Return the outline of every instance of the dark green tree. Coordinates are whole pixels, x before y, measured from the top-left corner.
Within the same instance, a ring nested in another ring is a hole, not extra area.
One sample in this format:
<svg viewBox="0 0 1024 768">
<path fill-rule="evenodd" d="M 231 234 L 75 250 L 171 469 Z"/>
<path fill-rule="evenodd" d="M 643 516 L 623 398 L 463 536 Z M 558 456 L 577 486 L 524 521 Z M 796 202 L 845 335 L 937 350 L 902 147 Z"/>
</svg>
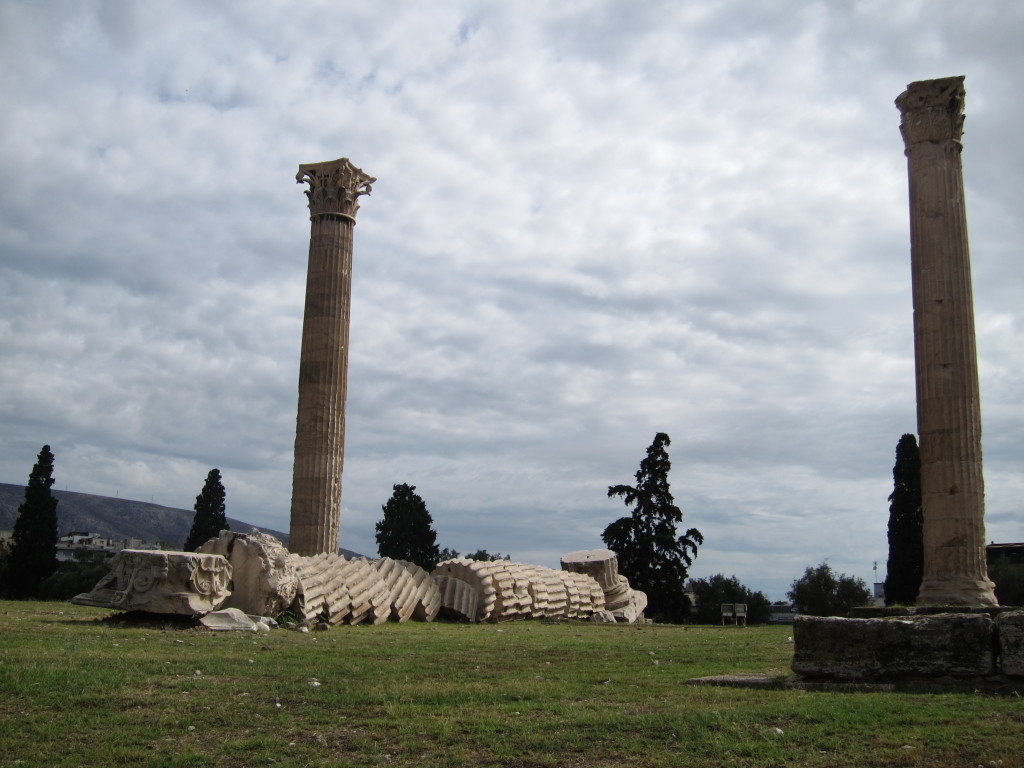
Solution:
<svg viewBox="0 0 1024 768">
<path fill-rule="evenodd" d="M 767 624 L 771 618 L 770 601 L 761 591 L 753 592 L 739 581 L 735 576 L 726 577 L 721 574 L 716 574 L 707 579 L 694 579 L 689 582 L 690 589 L 696 599 L 695 611 L 690 616 L 696 623 L 707 624 L 718 624 L 721 620 L 721 604 L 726 603 L 742 603 L 747 605 L 746 624 Z"/>
<path fill-rule="evenodd" d="M 793 582 L 788 595 L 794 606 L 797 613 L 816 616 L 846 616 L 854 608 L 867 604 L 871 598 L 871 593 L 862 579 L 841 574 L 837 576 L 826 561 L 815 567 L 807 567 L 803 576 Z"/>
<path fill-rule="evenodd" d="M 460 553 L 453 549 L 445 547 L 440 550 L 438 558 L 438 562 L 442 562 L 450 559 L 454 559 L 460 557 Z"/>
<path fill-rule="evenodd" d="M 1008 558 L 1000 556 L 993 559 L 988 565 L 988 576 L 995 585 L 994 591 L 999 604 L 1005 606 L 1024 606 L 1024 563 L 1013 562 Z"/>
<path fill-rule="evenodd" d="M 57 568 L 56 552 L 58 536 L 58 524 L 56 510 L 59 501 L 52 496 L 54 456 L 48 445 L 44 445 L 30 474 L 23 501 L 19 507 L 13 531 L 11 548 L 7 561 L 6 586 L 9 596 L 17 598 L 28 598 L 38 596 L 40 586 Z"/>
<path fill-rule="evenodd" d="M 677 536 L 676 525 L 682 522 L 683 516 L 670 491 L 668 477 L 671 465 L 666 449 L 670 442 L 668 434 L 657 433 L 635 476 L 636 486 L 620 485 L 608 487 L 608 497 L 622 496 L 625 506 L 632 507 L 630 515 L 619 519 L 607 526 L 601 536 L 606 546 L 616 553 L 620 572 L 627 577 L 632 587 L 645 592 L 648 598 L 647 612 L 654 620 L 675 623 L 684 621 L 688 612 L 689 602 L 684 593 L 687 571 L 704 537 L 696 528 L 689 528 L 683 536 Z"/>
<path fill-rule="evenodd" d="M 194 551 L 211 538 L 216 538 L 222 530 L 229 530 L 226 514 L 225 498 L 226 494 L 219 469 L 215 468 L 209 472 L 202 490 L 196 498 L 194 507 L 195 513 L 190 531 L 183 547 L 184 551 Z"/>
<path fill-rule="evenodd" d="M 889 547 L 885 585 L 885 605 L 913 605 L 916 600 L 923 574 L 923 518 L 921 494 L 921 466 L 919 450 L 914 434 L 903 434 L 898 443 L 893 471 L 894 487 L 889 499 L 888 543 Z"/>
<path fill-rule="evenodd" d="M 477 551 L 466 555 L 466 558 L 470 560 L 481 561 L 488 561 L 511 560 L 511 556 L 499 553 L 493 554 L 484 549 L 478 549 Z"/>
<path fill-rule="evenodd" d="M 379 556 L 412 562 L 429 572 L 435 568 L 440 558 L 440 551 L 436 541 L 436 533 L 432 527 L 432 519 L 423 500 L 415 491 L 415 487 L 404 483 L 393 485 L 393 496 L 382 506 L 383 518 L 375 525 Z"/>
</svg>

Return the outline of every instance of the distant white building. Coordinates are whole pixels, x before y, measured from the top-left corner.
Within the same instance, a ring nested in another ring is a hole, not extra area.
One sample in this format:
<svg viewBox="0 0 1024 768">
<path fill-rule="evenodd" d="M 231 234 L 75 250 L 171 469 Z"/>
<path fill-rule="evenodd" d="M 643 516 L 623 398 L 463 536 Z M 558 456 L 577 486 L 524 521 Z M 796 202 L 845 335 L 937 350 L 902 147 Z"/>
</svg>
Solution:
<svg viewBox="0 0 1024 768">
<path fill-rule="evenodd" d="M 81 554 L 75 553 L 99 553 L 105 556 L 110 556 L 124 549 L 137 549 L 156 550 L 160 548 L 156 545 L 144 542 L 136 538 L 120 539 L 108 539 L 97 533 L 72 531 L 66 535 L 59 537 L 57 545 L 56 558 L 59 562 L 72 562 L 81 558 Z"/>
</svg>

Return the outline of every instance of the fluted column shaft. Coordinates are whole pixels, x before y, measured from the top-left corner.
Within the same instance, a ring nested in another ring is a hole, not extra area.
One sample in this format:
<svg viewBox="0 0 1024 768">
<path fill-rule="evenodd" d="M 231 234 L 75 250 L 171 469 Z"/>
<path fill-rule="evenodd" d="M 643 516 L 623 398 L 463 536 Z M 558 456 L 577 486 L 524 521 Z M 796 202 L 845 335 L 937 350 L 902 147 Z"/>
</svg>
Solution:
<svg viewBox="0 0 1024 768">
<path fill-rule="evenodd" d="M 358 196 L 369 193 L 373 180 L 345 159 L 301 166 L 296 178 L 299 183 L 308 183 L 311 231 L 300 363 L 289 550 L 302 556 L 337 552 L 339 541 L 341 481 L 343 471 L 351 293 L 353 234 Z"/>
<path fill-rule="evenodd" d="M 924 573 L 917 601 L 919 605 L 996 605 L 996 601 L 986 567 L 980 404 L 971 279 L 961 159 L 964 93 L 963 76 L 912 83 L 897 100 L 908 161 L 918 434 L 920 442 L 924 553 Z"/>
</svg>

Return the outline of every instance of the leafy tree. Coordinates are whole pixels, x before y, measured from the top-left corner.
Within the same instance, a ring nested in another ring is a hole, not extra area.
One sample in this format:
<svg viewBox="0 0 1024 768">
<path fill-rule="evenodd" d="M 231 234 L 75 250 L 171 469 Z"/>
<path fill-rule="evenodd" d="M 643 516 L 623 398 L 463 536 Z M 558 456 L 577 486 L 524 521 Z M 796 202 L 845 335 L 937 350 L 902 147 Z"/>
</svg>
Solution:
<svg viewBox="0 0 1024 768">
<path fill-rule="evenodd" d="M 94 553 L 100 555 L 99 559 L 90 558 L 79 560 L 76 553 L 76 561 L 60 563 L 58 569 L 43 581 L 40 586 L 38 595 L 41 599 L 50 600 L 68 600 L 76 595 L 90 591 L 104 577 L 110 572 L 109 564 L 101 553 Z"/>
<path fill-rule="evenodd" d="M 726 577 L 721 574 L 716 574 L 707 579 L 694 579 L 689 582 L 689 586 L 696 599 L 695 613 L 691 616 L 699 624 L 718 624 L 721 620 L 721 603 L 742 603 L 747 605 L 747 615 L 746 620 L 748 624 L 767 624 L 771 618 L 770 601 L 761 591 L 753 592 L 744 585 L 734 576 Z"/>
<path fill-rule="evenodd" d="M 194 551 L 211 538 L 216 538 L 222 530 L 229 530 L 226 514 L 225 499 L 226 495 L 219 470 L 215 468 L 210 470 L 201 493 L 197 496 L 194 507 L 195 513 L 190 531 L 183 547 L 184 551 Z"/>
<path fill-rule="evenodd" d="M 56 551 L 58 536 L 58 524 L 56 510 L 58 501 L 52 494 L 54 457 L 48 445 L 44 445 L 30 474 L 23 501 L 19 508 L 12 535 L 12 544 L 7 560 L 6 584 L 8 593 L 12 598 L 37 597 L 41 583 L 57 569 Z"/>
<path fill-rule="evenodd" d="M 453 549 L 445 547 L 440 550 L 438 558 L 438 562 L 441 562 L 452 559 L 459 558 L 460 556 L 459 552 L 458 552 Z"/>
<path fill-rule="evenodd" d="M 484 549 L 478 549 L 476 552 L 466 555 L 466 558 L 471 560 L 488 562 L 488 561 L 511 560 L 511 556 L 498 553 L 492 555 Z"/>
<path fill-rule="evenodd" d="M 633 506 L 630 515 L 619 519 L 607 526 L 601 536 L 606 546 L 617 554 L 620 573 L 628 577 L 631 587 L 646 592 L 648 599 L 648 614 L 657 620 L 678 623 L 686 619 L 689 602 L 684 593 L 687 570 L 696 554 L 698 545 L 703 543 L 703 535 L 695 528 L 688 529 L 684 535 L 676 537 L 676 525 L 682 522 L 682 512 L 675 504 L 669 488 L 668 474 L 672 466 L 665 448 L 671 443 L 668 434 L 657 433 L 635 476 L 636 486 L 620 485 L 608 487 L 608 497 L 622 496 L 626 507 Z"/>
<path fill-rule="evenodd" d="M 807 567 L 803 576 L 792 583 L 788 596 L 793 603 L 797 613 L 816 616 L 846 616 L 854 608 L 867 604 L 871 598 L 871 593 L 862 579 L 841 574 L 837 576 L 825 561 L 816 567 Z"/>
<path fill-rule="evenodd" d="M 392 497 L 382 506 L 383 518 L 376 525 L 376 539 L 380 556 L 412 562 L 431 572 L 439 562 L 441 553 L 436 542 L 436 533 L 432 527 L 432 519 L 423 500 L 415 491 L 415 486 L 404 484 L 394 484 Z"/>
<path fill-rule="evenodd" d="M 923 517 L 921 495 L 921 466 L 919 450 L 914 434 L 903 434 L 898 443 L 893 471 L 894 489 L 890 497 L 888 532 L 889 549 L 885 585 L 885 605 L 903 604 L 910 605 L 915 604 L 923 573 Z"/>
</svg>

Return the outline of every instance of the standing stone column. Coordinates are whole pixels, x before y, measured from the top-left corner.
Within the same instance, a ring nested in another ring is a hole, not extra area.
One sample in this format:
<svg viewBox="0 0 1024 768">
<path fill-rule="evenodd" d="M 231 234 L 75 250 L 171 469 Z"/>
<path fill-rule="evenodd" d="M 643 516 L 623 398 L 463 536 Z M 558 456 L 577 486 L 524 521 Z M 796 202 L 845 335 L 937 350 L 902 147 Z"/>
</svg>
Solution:
<svg viewBox="0 0 1024 768">
<path fill-rule="evenodd" d="M 901 128 L 908 160 L 918 430 L 920 443 L 924 550 L 924 574 L 917 602 L 921 605 L 996 605 L 993 587 L 986 574 L 980 405 L 970 269 L 961 159 L 963 123 L 964 76 L 911 83 L 895 102 L 901 113 Z"/>
<path fill-rule="evenodd" d="M 300 165 L 296 182 L 309 184 L 307 194 L 311 223 L 311 231 L 299 376 L 299 391 L 294 459 L 289 551 L 305 556 L 338 552 L 341 481 L 343 467 L 351 292 L 352 241 L 359 196 L 370 193 L 373 179 L 344 158 L 335 161 Z"/>
</svg>

